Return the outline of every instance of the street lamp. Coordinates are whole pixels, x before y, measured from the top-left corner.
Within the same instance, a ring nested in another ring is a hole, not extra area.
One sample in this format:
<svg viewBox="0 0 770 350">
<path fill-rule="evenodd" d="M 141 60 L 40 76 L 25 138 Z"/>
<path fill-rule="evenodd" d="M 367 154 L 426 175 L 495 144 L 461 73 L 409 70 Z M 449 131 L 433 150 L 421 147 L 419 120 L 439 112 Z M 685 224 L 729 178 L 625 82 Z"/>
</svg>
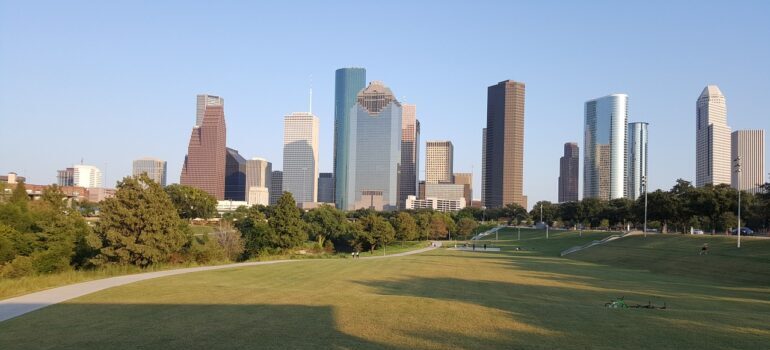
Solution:
<svg viewBox="0 0 770 350">
<path fill-rule="evenodd" d="M 741 172 L 741 157 L 739 156 L 734 159 L 735 164 L 734 165 L 735 170 L 734 171 L 737 175 L 738 204 L 738 214 L 737 243 L 737 247 L 740 248 L 741 246 L 741 186 L 740 182 Z"/>
<path fill-rule="evenodd" d="M 641 178 L 642 185 L 644 192 L 644 217 L 643 232 L 643 236 L 646 237 L 647 229 L 647 181 L 647 177 L 648 176 L 644 175 Z"/>
</svg>

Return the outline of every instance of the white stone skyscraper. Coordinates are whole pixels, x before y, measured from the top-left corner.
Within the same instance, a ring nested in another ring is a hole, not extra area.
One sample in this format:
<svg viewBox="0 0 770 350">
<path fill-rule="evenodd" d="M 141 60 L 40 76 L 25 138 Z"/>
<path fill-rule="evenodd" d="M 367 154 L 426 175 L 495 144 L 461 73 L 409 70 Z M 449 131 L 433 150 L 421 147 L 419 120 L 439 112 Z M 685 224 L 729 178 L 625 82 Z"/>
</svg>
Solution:
<svg viewBox="0 0 770 350">
<path fill-rule="evenodd" d="M 635 200 L 643 194 L 642 179 L 648 175 L 648 123 L 644 122 L 633 122 L 628 124 L 628 153 L 627 162 L 628 164 L 626 196 L 630 199 Z"/>
<path fill-rule="evenodd" d="M 605 200 L 620 198 L 625 196 L 627 174 L 627 158 L 628 94 L 613 94 L 585 102 L 584 177 L 584 198 L 597 198 Z"/>
<path fill-rule="evenodd" d="M 714 185 L 731 183 L 731 161 L 730 157 L 731 147 L 731 130 L 727 123 L 727 111 L 725 97 L 716 85 L 708 85 L 703 90 L 696 103 L 696 186 L 700 187 L 710 183 Z"/>
<path fill-rule="evenodd" d="M 317 201 L 318 155 L 318 143 L 319 121 L 316 116 L 308 112 L 295 112 L 285 117 L 284 126 L 283 173 L 282 191 L 291 193 L 298 204 Z"/>
<path fill-rule="evenodd" d="M 98 168 L 94 166 L 78 164 L 73 166 L 74 172 L 74 186 L 82 187 L 87 188 L 99 188 L 103 187 L 103 176 L 102 171 Z"/>
<path fill-rule="evenodd" d="M 759 186 L 766 182 L 764 181 L 765 171 L 765 134 L 764 130 L 738 130 L 732 133 L 731 139 L 731 159 L 734 160 L 740 156 L 741 170 L 740 174 L 733 171 L 731 179 L 732 187 L 738 189 L 752 193 L 759 193 L 761 189 Z"/>
</svg>

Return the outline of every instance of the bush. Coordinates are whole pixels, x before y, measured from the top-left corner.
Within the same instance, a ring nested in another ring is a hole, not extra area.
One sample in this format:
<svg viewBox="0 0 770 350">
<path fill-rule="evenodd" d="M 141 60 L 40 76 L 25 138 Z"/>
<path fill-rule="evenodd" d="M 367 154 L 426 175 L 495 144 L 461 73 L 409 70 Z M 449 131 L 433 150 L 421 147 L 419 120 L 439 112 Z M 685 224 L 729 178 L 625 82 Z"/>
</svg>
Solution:
<svg viewBox="0 0 770 350">
<path fill-rule="evenodd" d="M 34 269 L 32 258 L 25 256 L 18 256 L 12 261 L 2 266 L 2 269 L 0 269 L 0 277 L 7 278 L 17 278 L 34 274 L 35 268 Z"/>
</svg>

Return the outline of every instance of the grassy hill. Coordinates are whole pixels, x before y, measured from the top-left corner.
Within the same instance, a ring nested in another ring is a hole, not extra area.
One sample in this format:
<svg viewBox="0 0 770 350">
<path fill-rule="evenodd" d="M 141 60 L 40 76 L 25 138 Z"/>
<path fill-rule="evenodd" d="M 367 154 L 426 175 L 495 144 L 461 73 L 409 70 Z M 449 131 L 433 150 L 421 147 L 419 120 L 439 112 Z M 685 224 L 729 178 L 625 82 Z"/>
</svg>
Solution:
<svg viewBox="0 0 770 350">
<path fill-rule="evenodd" d="M 568 258 L 558 257 L 561 250 L 608 235 L 604 233 L 553 232 L 547 240 L 543 231 L 522 230 L 520 241 L 516 229 L 505 229 L 497 242 L 490 237 L 483 242 L 503 248 L 501 252 L 470 252 L 439 249 L 418 255 L 378 260 L 331 259 L 294 262 L 290 264 L 235 268 L 145 281 L 99 292 L 0 323 L 0 348 L 115 349 L 155 348 L 214 349 L 250 348 L 275 349 L 617 349 L 766 349 L 770 339 L 770 285 L 741 280 L 722 280 L 715 274 L 680 273 L 663 267 L 684 264 L 675 257 L 697 254 L 698 242 L 694 241 L 694 253 L 683 240 L 680 254 L 659 248 L 638 248 L 637 237 L 598 247 Z M 709 257 L 714 265 L 733 264 L 737 269 L 752 255 L 760 258 L 755 262 L 770 269 L 761 257 L 764 245 L 731 253 L 715 244 Z M 668 310 L 606 309 L 603 303 L 622 295 L 630 303 L 666 303 Z M 673 238 L 666 246 L 670 248 L 683 237 L 654 236 L 641 246 Z M 602 257 L 596 262 L 586 261 L 593 256 Z"/>
</svg>

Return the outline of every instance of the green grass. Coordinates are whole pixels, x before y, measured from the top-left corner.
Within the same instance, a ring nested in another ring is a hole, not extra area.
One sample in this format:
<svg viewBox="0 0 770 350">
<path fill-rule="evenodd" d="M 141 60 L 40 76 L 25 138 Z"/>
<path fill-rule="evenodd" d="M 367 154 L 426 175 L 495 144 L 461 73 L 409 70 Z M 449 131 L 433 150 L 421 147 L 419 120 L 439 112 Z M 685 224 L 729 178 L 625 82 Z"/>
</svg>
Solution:
<svg viewBox="0 0 770 350">
<path fill-rule="evenodd" d="M 442 349 L 766 349 L 770 343 L 770 283 L 760 275 L 755 282 L 727 281 L 715 274 L 691 275 L 665 269 L 650 269 L 640 262 L 660 262 L 668 253 L 661 249 L 637 249 L 638 262 L 609 261 L 612 256 L 628 256 L 627 252 L 611 245 L 592 248 L 573 258 L 560 258 L 558 251 L 602 237 L 608 233 L 585 233 L 582 238 L 573 232 L 553 232 L 547 241 L 542 231 L 522 230 L 522 240 L 517 240 L 515 229 L 502 231 L 499 242 L 488 241 L 504 249 L 500 253 L 464 252 L 440 249 L 418 255 L 378 260 L 326 259 L 197 273 L 145 281 L 99 292 L 0 323 L 0 349 L 56 348 L 67 349 L 176 349 L 230 349 L 234 348 L 295 349 L 335 348 L 340 349 Z M 606 309 L 602 304 L 621 295 L 630 303 L 667 303 L 668 310 L 627 309 L 621 310 Z M 718 257 L 718 247 L 710 257 L 725 262 L 768 253 L 766 244 L 746 245 L 741 251 Z M 597 263 L 582 260 L 592 253 L 606 257 Z M 770 263 L 759 258 L 756 263 L 770 270 Z M 650 236 L 649 241 L 672 239 L 667 236 Z"/>
</svg>

